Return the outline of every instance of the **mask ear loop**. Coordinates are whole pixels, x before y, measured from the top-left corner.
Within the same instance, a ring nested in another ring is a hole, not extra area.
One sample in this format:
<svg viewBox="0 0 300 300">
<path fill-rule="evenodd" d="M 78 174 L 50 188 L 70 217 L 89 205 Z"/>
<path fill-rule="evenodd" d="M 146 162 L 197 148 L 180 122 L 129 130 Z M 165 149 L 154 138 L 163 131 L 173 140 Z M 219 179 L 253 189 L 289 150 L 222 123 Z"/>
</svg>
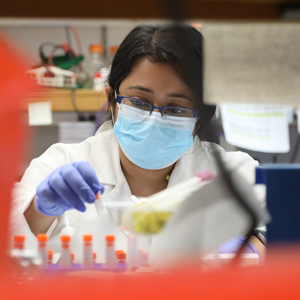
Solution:
<svg viewBox="0 0 300 300">
<path fill-rule="evenodd" d="M 113 126 L 115 124 L 114 119 L 114 117 L 112 107 L 110 107 L 112 118 Z"/>
<path fill-rule="evenodd" d="M 115 125 L 114 116 L 112 108 L 112 105 L 110 108 L 112 117 L 113 125 Z M 117 100 L 117 93 L 115 89 L 114 93 L 115 97 L 115 100 Z M 120 107 L 119 103 L 117 103 L 118 107 Z"/>
</svg>

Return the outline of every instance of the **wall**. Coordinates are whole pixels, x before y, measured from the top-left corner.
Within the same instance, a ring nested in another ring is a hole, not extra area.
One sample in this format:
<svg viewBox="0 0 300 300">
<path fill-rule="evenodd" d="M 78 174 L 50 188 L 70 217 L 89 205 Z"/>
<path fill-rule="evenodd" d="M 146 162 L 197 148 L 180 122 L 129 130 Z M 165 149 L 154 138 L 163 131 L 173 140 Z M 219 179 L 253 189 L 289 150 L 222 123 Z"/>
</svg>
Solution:
<svg viewBox="0 0 300 300">
<path fill-rule="evenodd" d="M 66 34 L 65 27 L 71 24 L 76 27 L 80 37 L 82 45 L 83 53 L 87 58 L 88 54 L 88 48 L 91 43 L 101 43 L 104 41 L 103 28 L 106 27 L 106 34 L 107 48 L 112 45 L 120 44 L 122 40 L 133 27 L 144 22 L 140 20 L 81 20 L 59 19 L 55 20 L 51 19 L 0 19 L 0 32 L 2 32 L 14 41 L 19 50 L 27 54 L 29 64 L 32 65 L 39 63 L 38 49 L 40 44 L 46 41 L 61 43 L 62 40 L 66 40 Z M 54 121 L 53 125 L 36 127 L 32 128 L 32 133 L 29 152 L 24 152 L 24 157 L 23 162 L 20 166 L 20 173 L 21 175 L 31 159 L 40 155 L 52 144 L 58 141 L 58 123 L 67 120 L 73 122 L 77 122 L 77 115 L 74 113 L 54 113 Z M 261 162 L 271 162 L 273 158 L 272 155 L 248 151 L 245 151 Z M 292 124 L 290 133 L 291 137 L 291 149 L 293 149 L 297 135 L 296 127 Z M 279 162 L 288 162 L 292 152 L 286 154 L 282 154 L 277 157 Z M 221 145 L 228 150 L 235 150 L 235 148 L 227 144 L 223 138 L 221 138 Z M 165 20 L 147 20 L 147 23 L 165 23 Z M 77 50 L 75 39 L 72 38 L 73 47 Z M 27 116 L 24 116 L 24 122 L 27 123 Z M 298 155 L 296 161 L 300 161 Z"/>
</svg>

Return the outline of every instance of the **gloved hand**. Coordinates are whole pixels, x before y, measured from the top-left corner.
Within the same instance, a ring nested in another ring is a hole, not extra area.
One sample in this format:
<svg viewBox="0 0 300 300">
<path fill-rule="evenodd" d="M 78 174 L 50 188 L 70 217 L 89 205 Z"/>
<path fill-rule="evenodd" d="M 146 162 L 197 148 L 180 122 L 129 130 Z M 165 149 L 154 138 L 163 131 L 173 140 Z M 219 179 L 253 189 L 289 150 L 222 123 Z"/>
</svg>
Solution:
<svg viewBox="0 0 300 300">
<path fill-rule="evenodd" d="M 93 170 L 88 162 L 84 161 L 80 161 L 64 165 L 56 169 L 47 177 L 41 182 L 37 188 L 36 197 L 36 204 L 39 211 L 48 216 L 57 216 L 61 215 L 66 211 L 74 208 L 82 212 L 86 211 L 85 203 L 93 203 L 95 200 L 95 195 L 99 192 L 104 193 L 104 187 L 98 180 L 94 170 Z"/>
<path fill-rule="evenodd" d="M 219 249 L 219 253 L 227 254 L 236 253 L 239 249 L 245 240 L 244 236 L 239 236 L 237 237 L 232 239 L 222 245 L 221 246 Z M 259 255 L 259 253 L 255 246 L 252 243 L 248 242 L 245 247 L 243 253 L 254 253 Z"/>
</svg>

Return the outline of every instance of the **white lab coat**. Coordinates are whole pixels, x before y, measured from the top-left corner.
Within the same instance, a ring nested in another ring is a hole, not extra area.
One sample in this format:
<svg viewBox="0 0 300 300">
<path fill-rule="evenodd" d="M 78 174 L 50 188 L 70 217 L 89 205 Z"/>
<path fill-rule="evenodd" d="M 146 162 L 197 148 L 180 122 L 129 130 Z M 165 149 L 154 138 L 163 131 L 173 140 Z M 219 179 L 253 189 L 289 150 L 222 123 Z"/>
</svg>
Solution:
<svg viewBox="0 0 300 300">
<path fill-rule="evenodd" d="M 102 199 L 106 201 L 118 201 L 131 198 L 131 192 L 120 166 L 119 148 L 117 139 L 114 133 L 110 122 L 105 122 L 95 135 L 78 144 L 54 144 L 43 154 L 31 162 L 20 183 L 15 184 L 13 196 L 13 207 L 11 219 L 12 236 L 17 234 L 26 235 L 26 248 L 31 249 L 36 249 L 37 241 L 35 236 L 30 229 L 23 214 L 31 202 L 36 192 L 36 189 L 40 182 L 59 166 L 76 161 L 88 161 L 96 173 L 99 180 L 105 187 L 105 192 Z M 241 175 L 250 183 L 254 183 L 254 170 L 258 163 L 251 158 L 248 154 L 240 152 L 226 152 L 218 145 L 206 142 L 202 142 L 196 137 L 192 148 L 187 150 L 177 162 L 169 180 L 168 188 L 193 176 L 199 172 L 207 170 L 214 174 L 217 173 L 215 158 L 217 152 L 221 154 L 231 168 L 237 168 Z M 72 234 L 71 246 L 75 255 L 75 261 L 81 261 L 82 253 L 82 234 L 94 234 L 94 250 L 98 253 L 97 261 L 103 261 L 104 245 L 103 236 L 99 235 L 99 222 L 94 205 L 86 204 L 87 210 L 83 213 L 73 210 L 67 211 L 64 215 L 57 217 L 47 232 L 49 239 L 49 247 L 57 254 L 60 250 L 60 243 L 59 238 L 61 234 Z M 127 251 L 127 239 L 123 232 L 117 230 L 117 237 L 116 248 Z M 256 192 L 259 198 L 264 202 L 264 192 L 257 187 Z M 145 242 L 141 247 L 147 247 Z"/>
</svg>

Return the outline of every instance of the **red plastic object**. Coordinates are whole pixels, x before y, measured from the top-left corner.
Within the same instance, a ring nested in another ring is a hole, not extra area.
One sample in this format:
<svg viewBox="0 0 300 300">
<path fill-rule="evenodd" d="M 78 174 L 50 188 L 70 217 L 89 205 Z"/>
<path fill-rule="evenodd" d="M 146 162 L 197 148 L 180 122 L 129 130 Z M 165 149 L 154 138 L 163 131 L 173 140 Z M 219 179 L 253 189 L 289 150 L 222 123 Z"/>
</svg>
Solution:
<svg viewBox="0 0 300 300">
<path fill-rule="evenodd" d="M 26 66 L 16 53 L 0 35 L 0 121 L 0 175 L 1 197 L 0 222 L 0 261 L 1 271 L 5 267 L 7 262 L 6 257 L 6 251 L 8 244 L 8 227 L 11 199 L 11 190 L 16 177 L 17 169 L 24 146 L 24 140 L 25 134 L 24 129 L 21 123 L 21 109 L 24 99 L 32 87 L 25 75 Z"/>
<path fill-rule="evenodd" d="M 37 279 L 31 279 L 26 283 L 20 284 L 19 279 L 12 275 L 11 266 L 7 263 L 6 254 L 8 235 L 8 222 L 10 207 L 11 188 L 14 181 L 19 159 L 24 146 L 24 131 L 21 125 L 20 108 L 24 97 L 29 89 L 29 84 L 22 75 L 25 68 L 22 62 L 10 47 L 2 45 L 0 37 L 0 105 L 0 174 L 1 198 L 0 221 L 0 298 L 6 300 L 25 299 L 73 299 L 71 300 L 90 298 L 133 300 L 140 298 L 144 300 L 176 299 L 214 299 L 233 300 L 237 299 L 250 300 L 262 299 L 266 300 L 287 299 L 300 299 L 299 277 L 300 273 L 300 246 L 289 249 L 278 249 L 275 253 L 268 252 L 267 265 L 260 267 L 234 268 L 202 272 L 196 266 L 157 274 L 111 274 L 107 276 L 102 272 L 72 272 L 63 274 L 59 273 L 55 276 L 42 276 Z"/>
</svg>

